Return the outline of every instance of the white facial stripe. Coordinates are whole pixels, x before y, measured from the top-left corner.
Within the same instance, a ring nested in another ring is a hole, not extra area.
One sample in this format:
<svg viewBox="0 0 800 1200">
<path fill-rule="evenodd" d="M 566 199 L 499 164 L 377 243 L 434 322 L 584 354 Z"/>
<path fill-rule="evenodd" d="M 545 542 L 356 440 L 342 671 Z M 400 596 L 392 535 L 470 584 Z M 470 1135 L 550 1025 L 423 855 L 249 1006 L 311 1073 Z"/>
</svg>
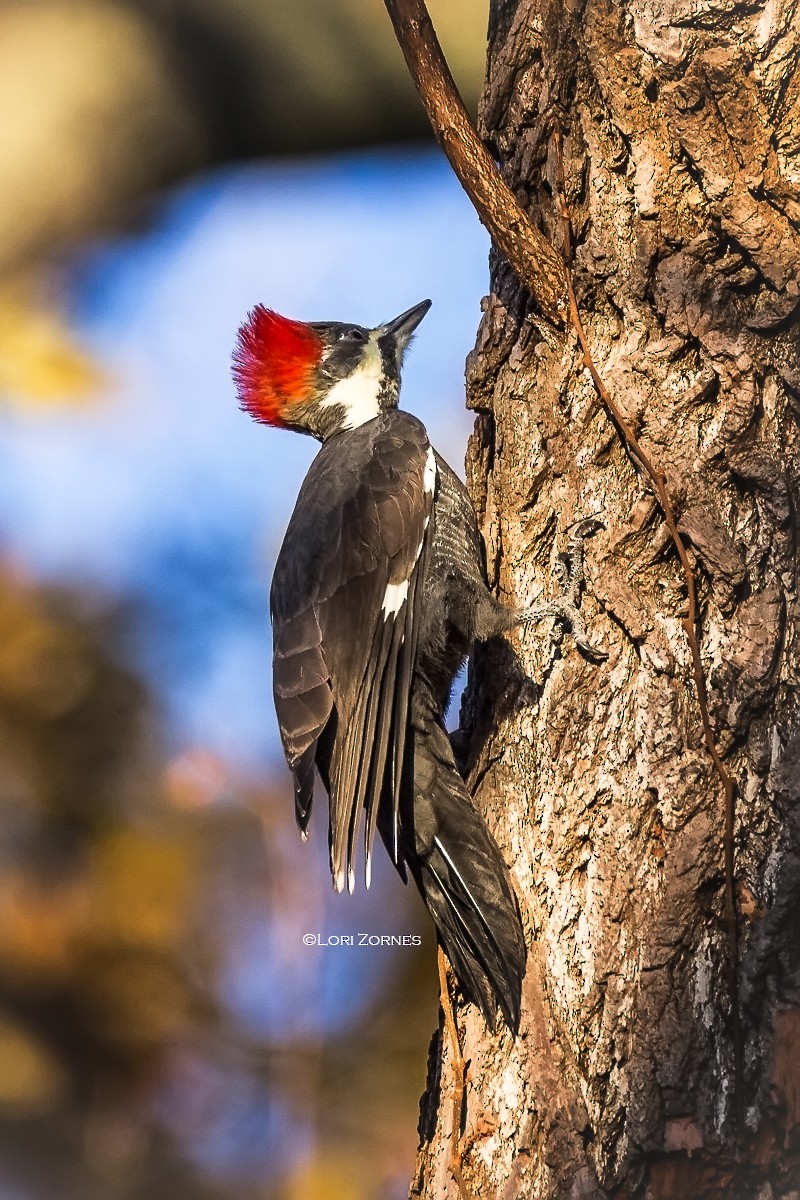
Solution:
<svg viewBox="0 0 800 1200">
<path fill-rule="evenodd" d="M 396 617 L 400 609 L 407 598 L 409 586 L 409 581 L 408 579 L 398 584 L 389 583 L 386 588 L 382 609 L 384 616 L 384 621 L 391 617 Z"/>
<path fill-rule="evenodd" d="M 380 415 L 379 396 L 382 374 L 382 363 L 379 347 L 372 336 L 366 347 L 364 358 L 358 368 L 349 376 L 338 381 L 321 403 L 321 408 L 340 404 L 346 412 L 342 428 L 353 429 Z"/>
</svg>

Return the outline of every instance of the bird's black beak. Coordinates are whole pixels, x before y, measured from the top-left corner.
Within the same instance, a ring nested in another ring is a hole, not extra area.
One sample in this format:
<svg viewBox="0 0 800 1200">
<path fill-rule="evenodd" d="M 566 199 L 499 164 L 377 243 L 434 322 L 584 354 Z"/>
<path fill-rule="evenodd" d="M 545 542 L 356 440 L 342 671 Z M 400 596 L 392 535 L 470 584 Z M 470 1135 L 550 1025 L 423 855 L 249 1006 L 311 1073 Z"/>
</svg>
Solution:
<svg viewBox="0 0 800 1200">
<path fill-rule="evenodd" d="M 419 324 L 426 314 L 431 306 L 431 301 L 426 299 L 401 314 L 381 327 L 380 332 L 381 336 L 388 334 L 392 336 L 401 349 L 405 347 Z"/>
</svg>

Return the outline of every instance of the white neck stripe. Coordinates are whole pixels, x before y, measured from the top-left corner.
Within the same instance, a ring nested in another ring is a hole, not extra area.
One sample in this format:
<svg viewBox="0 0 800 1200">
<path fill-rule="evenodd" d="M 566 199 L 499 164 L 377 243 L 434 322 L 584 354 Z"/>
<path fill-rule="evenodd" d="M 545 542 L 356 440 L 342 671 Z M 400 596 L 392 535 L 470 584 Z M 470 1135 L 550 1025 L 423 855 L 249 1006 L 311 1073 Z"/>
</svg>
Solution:
<svg viewBox="0 0 800 1200">
<path fill-rule="evenodd" d="M 383 373 L 381 356 L 378 346 L 373 342 L 369 342 L 363 361 L 352 374 L 336 383 L 322 402 L 319 407 L 342 406 L 345 412 L 343 428 L 353 429 L 378 416 L 380 412 L 379 398 Z"/>
</svg>

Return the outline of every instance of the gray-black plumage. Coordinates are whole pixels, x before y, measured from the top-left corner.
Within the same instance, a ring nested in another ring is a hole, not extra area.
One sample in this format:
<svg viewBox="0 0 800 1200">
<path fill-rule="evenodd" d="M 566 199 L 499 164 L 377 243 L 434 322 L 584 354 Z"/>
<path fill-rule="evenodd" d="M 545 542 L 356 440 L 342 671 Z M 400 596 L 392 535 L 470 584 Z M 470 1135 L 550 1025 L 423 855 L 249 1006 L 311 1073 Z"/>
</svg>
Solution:
<svg viewBox="0 0 800 1200">
<path fill-rule="evenodd" d="M 413 739 L 413 818 L 401 826 L 409 851 L 405 858 L 441 935 L 446 950 L 465 992 L 477 1003 L 493 1027 L 496 999 L 511 1030 L 517 1031 L 526 952 L 517 901 L 504 860 L 481 814 L 477 811 L 458 770 L 444 722 L 454 680 L 475 642 L 502 634 L 518 623 L 521 616 L 498 603 L 486 587 L 483 566 L 483 550 L 471 501 L 462 482 L 437 453 L 438 478 L 430 565 L 423 594 L 423 617 L 414 679 L 410 735 Z"/>
<path fill-rule="evenodd" d="M 394 844 L 406 746 L 406 730 L 422 608 L 420 602 L 431 544 L 429 528 L 433 505 L 433 487 L 425 488 L 429 448 L 424 426 L 410 414 L 390 410 L 354 429 L 334 435 L 325 442 L 303 483 L 276 565 L 271 592 L 271 611 L 274 631 L 273 684 L 278 719 L 287 756 L 295 776 L 296 814 L 302 832 L 308 827 L 313 791 L 313 766 L 317 768 L 330 797 L 331 866 L 336 886 L 353 885 L 357 828 L 365 807 L 367 852 L 384 786 L 391 800 L 391 831 Z M 401 603 L 393 610 L 405 581 L 408 585 Z M 385 612 L 387 592 L 393 601 Z"/>
<path fill-rule="evenodd" d="M 473 509 L 463 484 L 429 444 L 425 428 L 414 416 L 396 409 L 402 353 L 429 305 L 425 302 L 376 330 L 332 323 L 269 329 L 285 319 L 258 309 L 241 332 L 236 371 L 244 406 L 260 418 L 312 433 L 324 442 L 303 483 L 276 565 L 271 594 L 274 698 L 284 747 L 294 778 L 297 821 L 305 835 L 311 812 L 315 772 L 319 774 L 330 800 L 330 860 L 335 887 L 353 887 L 359 834 L 366 848 L 368 881 L 372 836 L 376 826 L 399 872 L 412 873 L 465 993 L 493 1024 L 498 1003 L 510 1028 L 518 1028 L 526 951 L 519 911 L 506 865 L 456 766 L 443 718 L 455 677 L 475 641 L 504 632 L 521 619 L 490 596 L 483 574 L 481 545 Z M 308 357 L 308 370 L 269 358 L 294 339 Z M 303 390 L 284 380 L 306 379 Z"/>
</svg>

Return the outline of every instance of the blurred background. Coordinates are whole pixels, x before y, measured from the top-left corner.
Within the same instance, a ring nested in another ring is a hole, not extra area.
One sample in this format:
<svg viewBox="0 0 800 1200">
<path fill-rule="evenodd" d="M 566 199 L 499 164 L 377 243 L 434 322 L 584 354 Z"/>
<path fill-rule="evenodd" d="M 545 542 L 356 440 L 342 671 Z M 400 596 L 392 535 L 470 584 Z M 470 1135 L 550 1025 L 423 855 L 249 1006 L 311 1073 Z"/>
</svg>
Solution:
<svg viewBox="0 0 800 1200">
<path fill-rule="evenodd" d="M 236 327 L 257 300 L 296 318 L 379 323 L 429 295 L 435 303 L 407 360 L 403 403 L 423 417 L 437 445 L 459 470 L 468 427 L 461 380 L 487 282 L 487 239 L 428 134 L 380 0 L 16 0 L 0 0 L 0 1200 L 206 1200 L 392 1200 L 406 1195 L 416 1144 L 417 1108 L 437 1006 L 433 927 L 384 859 L 368 896 L 333 897 L 326 868 L 326 814 L 318 810 L 308 846 L 300 846 L 271 707 L 267 602 L 270 570 L 314 443 L 252 424 L 237 408 L 228 368 Z M 485 0 L 430 0 L 431 13 L 468 104 L 474 108 L 483 75 Z M 420 949 L 303 946 L 306 933 L 422 934 Z"/>
</svg>

